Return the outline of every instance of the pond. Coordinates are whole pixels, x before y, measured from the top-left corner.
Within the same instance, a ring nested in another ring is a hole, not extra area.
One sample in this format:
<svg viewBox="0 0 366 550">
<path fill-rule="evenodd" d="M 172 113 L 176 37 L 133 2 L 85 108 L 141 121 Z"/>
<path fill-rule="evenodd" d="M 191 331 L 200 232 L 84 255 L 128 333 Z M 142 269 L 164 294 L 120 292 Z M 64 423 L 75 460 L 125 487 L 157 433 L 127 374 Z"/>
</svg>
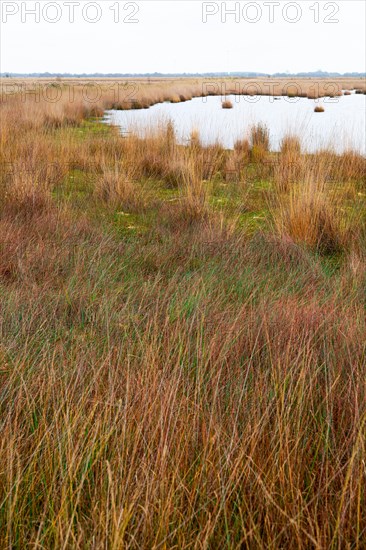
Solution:
<svg viewBox="0 0 366 550">
<path fill-rule="evenodd" d="M 181 103 L 162 103 L 143 110 L 106 111 L 104 122 L 119 126 L 123 134 L 133 132 L 143 135 L 147 130 L 171 120 L 174 124 L 179 142 L 183 144 L 188 143 L 192 130 L 198 130 L 202 143 L 206 145 L 219 142 L 226 148 L 233 148 L 235 141 L 244 138 L 253 124 L 262 123 L 269 127 L 271 139 L 271 150 L 279 150 L 282 137 L 287 134 L 295 134 L 300 138 L 304 150 L 310 152 L 329 147 L 339 152 L 352 149 L 366 155 L 366 95 L 351 93 L 353 94 L 332 98 L 328 97 L 317 100 L 305 98 L 272 97 L 268 96 L 226 96 L 233 104 L 233 109 L 223 109 L 221 105 L 223 98 L 216 96 L 197 98 Z M 315 113 L 314 109 L 318 104 L 324 107 L 323 113 Z"/>
</svg>

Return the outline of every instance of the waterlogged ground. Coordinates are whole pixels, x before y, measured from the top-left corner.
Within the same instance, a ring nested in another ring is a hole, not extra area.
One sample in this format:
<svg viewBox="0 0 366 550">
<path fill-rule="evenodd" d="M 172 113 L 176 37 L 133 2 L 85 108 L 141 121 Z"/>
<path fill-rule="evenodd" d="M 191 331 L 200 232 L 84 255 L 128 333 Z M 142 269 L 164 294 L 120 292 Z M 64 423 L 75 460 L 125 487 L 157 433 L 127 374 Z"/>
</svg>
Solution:
<svg viewBox="0 0 366 550">
<path fill-rule="evenodd" d="M 305 98 L 272 97 L 266 96 L 227 96 L 233 105 L 233 109 L 221 109 L 222 97 L 196 98 L 190 101 L 175 104 L 169 103 L 158 104 L 143 110 L 110 111 L 106 113 L 105 121 L 120 127 L 122 133 L 135 131 L 143 133 L 148 128 L 153 128 L 169 119 L 173 120 L 180 143 L 187 143 L 192 130 L 198 129 L 203 144 L 211 144 L 218 141 L 228 148 L 233 148 L 235 141 L 243 137 L 253 124 L 262 123 L 269 127 L 271 136 L 271 147 L 274 151 L 279 150 L 280 141 L 285 134 L 294 133 L 300 137 L 304 149 L 311 152 L 324 148 L 331 147 L 340 152 L 352 149 L 366 155 L 366 95 L 352 93 L 351 95 L 332 98 L 328 97 L 317 100 Z M 314 107 L 321 104 L 326 110 L 322 113 L 314 113 Z"/>
</svg>

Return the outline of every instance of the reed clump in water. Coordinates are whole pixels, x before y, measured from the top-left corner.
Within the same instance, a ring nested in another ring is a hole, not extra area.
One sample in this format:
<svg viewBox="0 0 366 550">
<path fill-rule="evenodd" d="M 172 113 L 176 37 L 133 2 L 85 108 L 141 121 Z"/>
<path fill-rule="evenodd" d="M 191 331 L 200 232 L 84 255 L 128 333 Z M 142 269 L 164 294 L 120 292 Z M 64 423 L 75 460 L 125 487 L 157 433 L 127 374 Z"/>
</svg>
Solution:
<svg viewBox="0 0 366 550">
<path fill-rule="evenodd" d="M 230 100 L 226 99 L 223 101 L 222 102 L 222 108 L 225 109 L 231 109 L 233 108 L 233 104 Z"/>
</svg>

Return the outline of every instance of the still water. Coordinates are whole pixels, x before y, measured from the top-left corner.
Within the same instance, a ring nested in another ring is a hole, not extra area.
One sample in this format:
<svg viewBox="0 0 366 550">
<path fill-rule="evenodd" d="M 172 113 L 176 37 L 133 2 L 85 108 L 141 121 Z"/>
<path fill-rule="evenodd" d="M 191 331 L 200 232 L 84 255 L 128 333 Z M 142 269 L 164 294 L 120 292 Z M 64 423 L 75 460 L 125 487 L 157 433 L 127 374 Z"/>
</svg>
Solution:
<svg viewBox="0 0 366 550">
<path fill-rule="evenodd" d="M 317 100 L 310 100 L 306 98 L 297 98 L 258 96 L 227 96 L 233 105 L 233 109 L 221 109 L 222 98 L 214 96 L 193 99 L 183 103 L 164 103 L 155 105 L 145 110 L 115 111 L 106 111 L 105 122 L 119 126 L 123 134 L 133 132 L 143 135 L 148 129 L 152 129 L 171 120 L 174 124 L 179 142 L 188 143 L 192 130 L 198 130 L 202 143 L 209 144 L 220 142 L 225 148 L 233 148 L 235 140 L 245 138 L 251 125 L 261 123 L 267 125 L 270 131 L 271 149 L 275 151 L 279 149 L 282 137 L 287 134 L 296 134 L 301 140 L 304 150 L 311 152 L 330 147 L 340 152 L 353 148 L 366 156 L 366 95 L 352 93 L 351 95 Z M 322 105 L 326 110 L 322 113 L 314 113 L 315 105 Z"/>
</svg>

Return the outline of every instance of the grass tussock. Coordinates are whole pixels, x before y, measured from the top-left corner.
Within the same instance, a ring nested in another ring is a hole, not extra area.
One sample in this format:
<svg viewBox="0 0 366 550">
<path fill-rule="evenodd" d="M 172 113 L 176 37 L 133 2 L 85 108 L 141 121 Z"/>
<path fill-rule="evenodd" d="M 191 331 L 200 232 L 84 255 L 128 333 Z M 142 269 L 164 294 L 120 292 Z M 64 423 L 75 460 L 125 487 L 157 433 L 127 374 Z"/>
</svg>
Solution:
<svg viewBox="0 0 366 550">
<path fill-rule="evenodd" d="M 187 221 L 189 223 L 206 218 L 208 214 L 208 202 L 210 190 L 209 183 L 205 180 L 203 178 L 202 166 L 196 161 L 196 157 L 192 152 L 188 152 L 185 159 L 184 167 L 182 172 L 181 191 L 181 214 Z"/>
<path fill-rule="evenodd" d="M 365 316 L 366 218 L 365 158 L 352 151 L 340 155 L 332 151 L 305 154 L 294 134 L 284 137 L 279 153 L 270 150 L 269 130 L 258 125 L 230 151 L 217 144 L 205 147 L 197 131 L 185 146 L 179 145 L 173 125 L 169 122 L 142 137 L 133 133 L 123 136 L 92 118 L 98 114 L 76 93 L 75 104 L 36 102 L 31 94 L 25 103 L 14 93 L 0 102 L 0 291 L 1 295 L 0 352 L 1 427 L 0 462 L 0 548 L 37 548 L 246 548 L 362 548 L 366 526 L 364 458 L 366 406 Z M 141 105 L 203 93 L 200 81 L 153 82 L 142 86 L 137 95 Z M 109 106 L 112 98 L 106 90 L 101 106 Z M 121 100 L 122 109 L 132 104 Z"/>
<path fill-rule="evenodd" d="M 97 180 L 95 187 L 95 198 L 114 208 L 129 212 L 139 212 L 143 211 L 147 208 L 148 202 L 147 192 L 144 189 L 133 177 L 130 173 L 122 167 L 117 167 L 113 170 L 106 168 L 101 176 Z"/>
<path fill-rule="evenodd" d="M 294 242 L 308 246 L 309 248 L 322 254 L 335 254 L 341 251 L 345 243 L 344 240 L 347 234 L 344 217 L 334 195 L 327 193 L 323 171 L 312 168 L 308 166 L 301 180 L 294 183 L 286 194 L 278 193 L 278 205 L 274 213 L 274 221 L 277 231 L 285 237 L 291 238 Z"/>
<path fill-rule="evenodd" d="M 266 152 L 268 152 L 270 147 L 270 138 L 269 129 L 265 126 L 261 124 L 253 126 L 250 131 L 250 137 L 251 147 L 253 148 L 255 147 L 263 149 Z"/>
<path fill-rule="evenodd" d="M 255 163 L 263 163 L 268 154 L 270 147 L 270 136 L 269 129 L 265 125 L 261 124 L 257 124 L 250 128 L 250 135 L 249 140 L 251 148 L 251 160 Z"/>
<path fill-rule="evenodd" d="M 288 155 L 291 157 L 299 157 L 301 153 L 301 145 L 300 141 L 298 137 L 293 135 L 287 135 L 282 139 L 280 148 L 282 156 L 283 155 Z"/>
<path fill-rule="evenodd" d="M 274 182 L 277 189 L 281 192 L 287 191 L 300 182 L 301 177 L 306 171 L 304 164 L 304 159 L 301 154 L 301 144 L 299 138 L 293 135 L 287 135 L 282 140 L 280 154 L 274 168 Z"/>
<path fill-rule="evenodd" d="M 50 194 L 45 175 L 42 175 L 42 170 L 38 173 L 25 169 L 25 167 L 15 163 L 9 176 L 6 182 L 4 182 L 0 192 L 1 200 L 1 205 L 0 209 L 17 216 L 21 215 L 29 218 L 36 214 L 47 209 L 50 203 Z"/>
</svg>

